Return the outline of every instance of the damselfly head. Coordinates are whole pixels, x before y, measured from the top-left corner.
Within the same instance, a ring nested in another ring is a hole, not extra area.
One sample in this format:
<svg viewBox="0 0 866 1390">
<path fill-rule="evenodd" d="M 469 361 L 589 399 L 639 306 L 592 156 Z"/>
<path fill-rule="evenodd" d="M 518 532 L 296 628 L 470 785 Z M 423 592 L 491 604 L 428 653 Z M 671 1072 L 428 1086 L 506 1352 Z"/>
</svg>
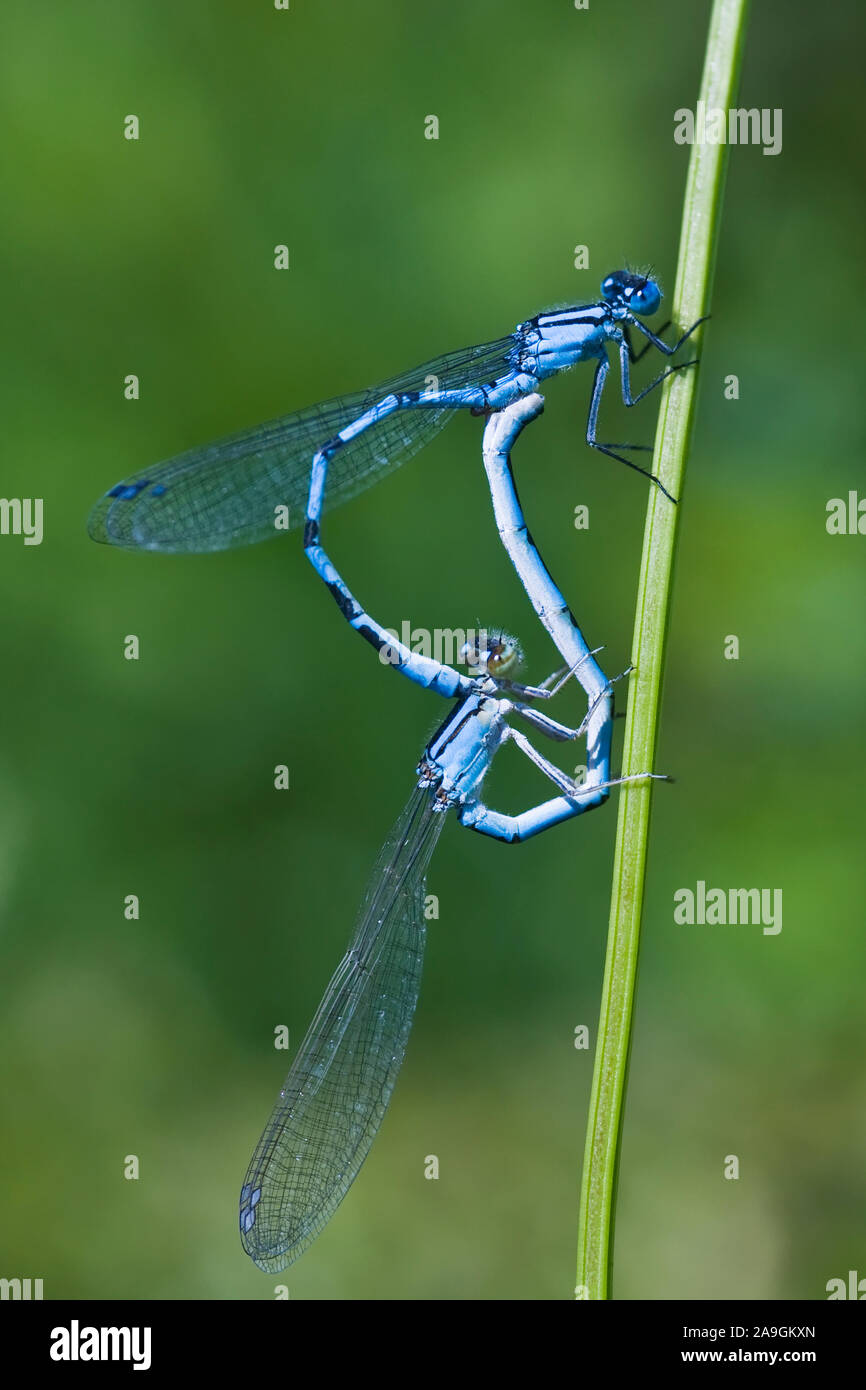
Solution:
<svg viewBox="0 0 866 1390">
<path fill-rule="evenodd" d="M 522 650 L 517 639 L 501 631 L 494 632 L 482 630 L 463 644 L 458 655 L 458 663 L 468 666 L 470 675 L 478 677 L 488 676 L 501 677 L 516 669 L 521 665 L 523 658 Z"/>
<path fill-rule="evenodd" d="M 658 283 L 649 276 L 625 270 L 620 270 L 611 273 L 602 281 L 601 290 L 603 298 L 614 307 L 624 307 L 641 316 L 649 316 L 655 313 L 659 307 L 662 296 Z"/>
</svg>

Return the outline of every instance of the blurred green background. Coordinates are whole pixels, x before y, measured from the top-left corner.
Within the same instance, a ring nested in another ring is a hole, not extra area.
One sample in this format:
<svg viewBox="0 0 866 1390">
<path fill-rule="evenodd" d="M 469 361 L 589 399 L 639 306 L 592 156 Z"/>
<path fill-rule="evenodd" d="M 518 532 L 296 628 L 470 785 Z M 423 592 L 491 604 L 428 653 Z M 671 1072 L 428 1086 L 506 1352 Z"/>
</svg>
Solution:
<svg viewBox="0 0 866 1390">
<path fill-rule="evenodd" d="M 495 1 L 436 9 L 383 0 L 294 3 L 287 14 L 239 3 L 9 5 L 0 62 L 4 171 L 3 496 L 45 498 L 44 544 L 2 536 L 0 858 L 2 1110 L 0 1276 L 43 1277 L 46 1297 L 267 1299 L 285 1281 L 293 1298 L 569 1299 L 591 1053 L 573 1049 L 575 1026 L 597 1027 L 616 805 L 515 850 L 447 827 L 429 881 L 440 902 L 414 1035 L 388 1119 L 352 1194 L 312 1249 L 279 1281 L 257 1272 L 236 1237 L 237 1188 L 289 1062 L 271 1043 L 281 1022 L 298 1042 L 347 939 L 368 871 L 411 786 L 418 753 L 446 707 L 384 671 L 344 625 L 304 559 L 298 537 L 214 557 L 135 556 L 94 546 L 84 531 L 90 504 L 121 476 L 190 446 L 503 332 L 546 305 L 595 298 L 601 275 L 627 261 L 652 264 L 671 288 L 688 150 L 673 143 L 673 111 L 696 100 L 709 5 Z M 857 4 L 836 5 L 830 26 L 802 0 L 786 5 L 784 43 L 772 7 L 754 6 L 740 104 L 784 109 L 783 153 L 733 149 L 678 565 L 659 765 L 678 779 L 657 792 L 617 1229 L 615 1295 L 620 1298 L 823 1298 L 826 1280 L 866 1266 L 863 980 L 866 968 L 862 794 L 866 537 L 826 534 L 826 501 L 862 486 L 862 202 L 856 175 L 864 143 Z M 531 679 L 557 664 L 496 539 L 480 461 L 478 421 L 460 417 L 419 459 L 330 518 L 329 551 L 381 620 L 436 628 L 501 623 L 523 637 Z M 581 444 L 591 376 L 585 370 L 548 385 L 546 417 L 519 445 L 518 476 L 532 531 L 611 673 L 627 665 L 647 487 Z M 702 879 L 712 886 L 783 888 L 784 929 L 674 925 L 673 891 Z M 501 758 L 489 789 L 494 803 L 513 810 L 548 793 L 517 756 Z M 605 438 L 653 438 L 652 401 L 625 419 L 609 392 Z M 292 270 L 273 270 L 273 246 L 288 243 Z M 273 766 L 290 766 L 291 791 L 273 790 Z M 121 138 L 128 112 L 141 118 L 139 143 Z M 140 894 L 141 921 L 123 919 L 126 894 Z M 140 375 L 141 400 L 122 398 L 128 372 Z M 722 1179 L 725 1155 L 739 1155 L 740 1181 Z M 122 659 L 127 633 L 139 635 L 141 660 Z M 573 269 L 574 245 L 590 246 L 590 270 Z M 140 1181 L 123 1180 L 125 1155 L 139 1156 Z M 427 114 L 440 117 L 439 142 L 422 138 Z M 577 722 L 580 702 L 569 692 L 558 711 Z M 740 400 L 723 399 L 727 374 L 739 375 Z M 722 658 L 727 634 L 739 636 L 740 660 Z M 422 1176 L 429 1153 L 440 1156 L 440 1181 Z M 579 503 L 590 507 L 589 531 L 572 526 Z"/>
</svg>

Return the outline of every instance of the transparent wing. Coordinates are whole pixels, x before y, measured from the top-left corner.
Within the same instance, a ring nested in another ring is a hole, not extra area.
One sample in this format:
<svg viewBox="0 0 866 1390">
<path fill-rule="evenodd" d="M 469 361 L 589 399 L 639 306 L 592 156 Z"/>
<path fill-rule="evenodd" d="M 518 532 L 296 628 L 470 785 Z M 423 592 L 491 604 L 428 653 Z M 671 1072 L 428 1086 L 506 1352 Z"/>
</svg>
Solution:
<svg viewBox="0 0 866 1390">
<path fill-rule="evenodd" d="M 468 384 L 486 384 L 509 370 L 516 343 L 509 337 L 445 355 L 364 391 L 327 401 L 164 461 L 117 484 L 96 504 L 88 525 L 92 539 L 125 548 L 173 552 L 207 552 L 244 545 L 275 536 L 275 507 L 287 506 L 292 527 L 300 524 L 304 517 L 312 458 L 320 446 L 390 392 L 421 390 L 435 377 L 439 389 L 456 389 Z M 340 450 L 328 467 L 327 506 L 346 500 L 413 455 L 443 427 L 451 411 L 426 409 L 395 412 Z"/>
<path fill-rule="evenodd" d="M 424 907 L 425 873 L 446 815 L 433 810 L 428 792 L 417 789 L 383 847 L 368 887 L 354 936 L 295 1058 L 275 1108 L 252 1157 L 240 1196 L 241 1243 L 256 1264 L 268 1273 L 282 1270 L 303 1252 L 329 1220 L 356 1177 L 378 1131 L 402 1063 L 419 992 L 425 942 Z"/>
</svg>

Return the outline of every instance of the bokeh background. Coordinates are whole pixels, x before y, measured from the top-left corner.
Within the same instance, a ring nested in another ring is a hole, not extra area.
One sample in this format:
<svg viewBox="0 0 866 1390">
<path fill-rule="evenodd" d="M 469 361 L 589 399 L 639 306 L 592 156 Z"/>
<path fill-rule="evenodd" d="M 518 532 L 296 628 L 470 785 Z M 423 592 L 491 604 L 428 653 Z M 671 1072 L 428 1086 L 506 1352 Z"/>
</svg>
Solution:
<svg viewBox="0 0 866 1390">
<path fill-rule="evenodd" d="M 299 1040 L 346 942 L 367 874 L 411 787 L 415 759 L 445 707 L 384 670 L 346 628 L 292 538 L 213 557 L 136 556 L 95 546 L 85 535 L 89 506 L 115 480 L 164 456 L 502 332 L 548 304 L 595 298 L 601 275 L 624 262 L 650 263 L 671 287 L 688 150 L 673 143 L 673 111 L 696 100 L 709 4 L 492 0 L 439 9 L 383 0 L 293 3 L 288 14 L 240 3 L 19 3 L 7 6 L 0 81 L 4 135 L 3 496 L 45 498 L 45 543 L 1 537 L 3 716 L 0 722 L 0 1039 L 4 1143 L 0 1148 L 0 1275 L 44 1278 L 45 1297 L 271 1299 L 275 1282 L 249 1264 L 235 1233 L 238 1184 L 289 1063 L 271 1044 L 278 1023 Z M 856 3 L 839 3 L 829 26 L 802 1 L 754 9 L 742 77 L 741 105 L 784 109 L 783 153 L 733 149 L 678 564 L 659 764 L 678 780 L 657 792 L 618 1218 L 614 1293 L 620 1298 L 824 1298 L 827 1279 L 866 1269 L 864 1073 L 864 537 L 826 534 L 826 501 L 862 487 L 862 198 L 857 179 L 864 137 Z M 293 1298 L 536 1299 L 572 1296 L 578 1187 L 592 1056 L 572 1046 L 579 1023 L 596 1033 L 616 810 L 614 806 L 515 850 L 447 827 L 429 881 L 440 902 L 410 1054 L 374 1153 L 333 1223 L 285 1278 Z M 439 628 L 501 622 L 522 636 L 534 679 L 556 662 L 496 539 L 479 456 L 479 422 L 460 417 L 420 458 L 330 518 L 328 547 L 363 599 L 384 622 Z M 549 384 L 545 418 L 519 445 L 519 484 L 535 536 L 611 673 L 628 663 L 646 492 L 641 480 L 582 446 L 589 372 Z M 784 928 L 675 926 L 672 893 L 702 879 L 712 886 L 783 888 Z M 513 810 L 548 793 L 519 757 L 496 765 L 491 799 Z M 652 439 L 653 402 L 625 417 L 608 395 L 606 437 Z M 273 246 L 290 245 L 291 271 L 273 270 Z M 138 144 L 121 138 L 128 112 L 142 119 Z M 286 762 L 292 790 L 273 790 L 273 765 Z M 140 894 L 141 920 L 124 920 L 126 894 Z M 140 375 L 141 400 L 122 398 L 128 372 Z M 740 1181 L 722 1179 L 726 1154 L 740 1157 Z M 590 270 L 573 269 L 574 245 L 590 247 Z M 128 633 L 141 640 L 140 661 L 122 659 Z M 140 1180 L 123 1180 L 125 1155 L 139 1156 Z M 740 400 L 723 399 L 726 374 L 739 375 Z M 440 117 L 439 142 L 422 137 L 428 113 Z M 440 1156 L 440 1180 L 423 1179 L 428 1153 Z M 573 529 L 576 505 L 590 507 L 589 531 Z M 739 636 L 740 660 L 723 659 L 726 635 Z M 580 718 L 574 693 L 562 696 L 561 717 Z"/>
</svg>

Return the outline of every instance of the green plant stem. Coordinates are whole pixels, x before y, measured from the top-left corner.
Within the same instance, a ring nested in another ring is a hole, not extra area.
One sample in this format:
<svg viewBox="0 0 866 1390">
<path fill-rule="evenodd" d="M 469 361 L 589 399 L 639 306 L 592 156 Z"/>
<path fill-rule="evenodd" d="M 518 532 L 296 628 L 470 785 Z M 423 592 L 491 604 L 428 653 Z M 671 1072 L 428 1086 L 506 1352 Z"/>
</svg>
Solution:
<svg viewBox="0 0 866 1390">
<path fill-rule="evenodd" d="M 577 1296 L 595 1300 L 609 1298 L 615 1197 L 630 1044 L 653 782 L 624 786 L 620 796 L 607 952 L 581 1189 L 577 1281 Z M 654 485 L 650 491 L 636 610 L 632 658 L 635 670 L 630 683 L 624 742 L 623 775 L 653 769 L 675 546 L 682 506 L 671 504 Z M 722 201 L 727 145 L 694 144 L 691 148 L 672 313 L 674 324 L 688 325 L 708 312 Z M 682 499 L 686 459 L 695 411 L 697 368 L 675 373 L 663 386 L 652 469 L 673 496 Z M 706 109 L 720 108 L 727 112 L 734 103 L 748 0 L 715 0 L 712 11 L 700 95 Z M 700 329 L 689 342 L 699 344 Z"/>
</svg>

